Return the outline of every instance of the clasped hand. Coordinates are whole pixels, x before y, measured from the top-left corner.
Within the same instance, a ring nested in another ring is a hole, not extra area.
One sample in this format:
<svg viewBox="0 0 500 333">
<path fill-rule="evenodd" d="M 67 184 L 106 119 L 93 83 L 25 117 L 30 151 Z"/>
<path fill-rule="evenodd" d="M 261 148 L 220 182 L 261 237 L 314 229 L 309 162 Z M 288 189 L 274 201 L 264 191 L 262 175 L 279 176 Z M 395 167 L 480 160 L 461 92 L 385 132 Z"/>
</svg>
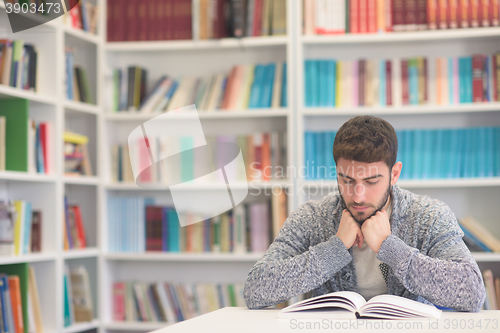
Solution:
<svg viewBox="0 0 500 333">
<path fill-rule="evenodd" d="M 365 220 L 361 227 L 359 225 L 346 208 L 343 212 L 339 227 L 336 235 L 340 238 L 346 247 L 348 249 L 356 245 L 360 248 L 362 247 L 364 240 L 373 252 L 379 253 L 382 242 L 391 234 L 389 221 L 386 210 L 379 211 L 367 220 Z"/>
</svg>

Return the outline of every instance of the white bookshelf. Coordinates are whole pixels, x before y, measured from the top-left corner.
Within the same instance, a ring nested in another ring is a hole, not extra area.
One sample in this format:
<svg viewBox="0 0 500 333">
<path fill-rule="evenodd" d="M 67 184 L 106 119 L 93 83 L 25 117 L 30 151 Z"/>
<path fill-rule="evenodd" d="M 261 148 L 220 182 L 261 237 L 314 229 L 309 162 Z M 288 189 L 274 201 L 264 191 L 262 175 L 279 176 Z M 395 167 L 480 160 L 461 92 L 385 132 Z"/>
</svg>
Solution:
<svg viewBox="0 0 500 333">
<path fill-rule="evenodd" d="M 36 268 L 45 331 L 71 333 L 95 330 L 101 333 L 126 331 L 145 332 L 164 327 L 167 323 L 113 322 L 111 284 L 118 280 L 169 281 L 208 282 L 244 282 L 250 269 L 264 253 L 109 253 L 107 249 L 107 199 L 109 195 L 145 195 L 159 198 L 162 203 L 170 196 L 163 185 L 152 185 L 139 187 L 135 184 L 110 183 L 110 148 L 112 143 L 124 141 L 132 129 L 156 115 L 113 111 L 107 109 L 105 89 L 106 74 L 109 69 L 134 64 L 149 69 L 148 88 L 161 75 L 202 75 L 228 71 L 236 64 L 288 61 L 288 108 L 231 110 L 199 113 L 206 135 L 251 133 L 259 131 L 286 130 L 288 134 L 288 166 L 303 166 L 304 146 L 303 138 L 305 130 L 334 130 L 351 117 L 360 114 L 371 114 L 383 117 L 397 128 L 437 127 L 443 125 L 453 127 L 500 125 L 500 103 L 412 106 L 393 108 L 304 108 L 303 59 L 314 58 L 356 59 L 367 53 L 376 58 L 413 55 L 448 56 L 479 52 L 492 53 L 500 48 L 500 28 L 490 28 L 337 36 L 302 36 L 301 25 L 301 1 L 291 2 L 287 9 L 288 36 L 231 38 L 203 41 L 124 42 L 106 42 L 106 0 L 96 0 L 100 7 L 99 34 L 95 35 L 65 26 L 61 18 L 15 35 L 8 31 L 4 5 L 0 0 L 0 38 L 22 39 L 37 46 L 41 55 L 39 79 L 40 91 L 36 93 L 0 85 L 0 98 L 24 98 L 30 102 L 30 116 L 38 120 L 50 121 L 53 126 L 52 146 L 54 173 L 43 175 L 6 171 L 0 172 L 0 195 L 6 198 L 30 200 L 36 207 L 43 208 L 42 253 L 11 257 L 0 257 L 0 265 L 28 263 Z M 401 187 L 445 201 L 458 217 L 468 213 L 485 222 L 491 232 L 500 237 L 500 229 L 496 222 L 495 198 L 500 197 L 500 178 L 475 178 L 466 179 L 402 180 L 398 182 Z M 83 264 L 90 271 L 95 321 L 63 327 L 63 271 L 65 262 L 71 265 Z M 63 174 L 62 136 L 65 127 L 89 136 L 89 146 L 94 177 L 68 177 Z M 337 188 L 336 181 L 311 181 L 298 178 L 249 183 L 251 190 L 291 189 L 288 204 L 289 214 L 307 199 L 319 199 Z M 66 100 L 64 46 L 76 48 L 78 62 L 88 70 L 96 105 Z M 63 251 L 63 200 L 65 193 L 71 201 L 81 204 L 88 240 L 88 249 Z M 499 273 L 500 254 L 473 253 L 481 268 L 492 267 Z M 208 191 L 215 196 L 227 189 L 224 185 L 194 184 L 185 191 Z M 246 184 L 235 184 L 235 190 L 246 190 Z M 179 120 L 185 119 L 185 115 L 177 115 Z"/>
</svg>

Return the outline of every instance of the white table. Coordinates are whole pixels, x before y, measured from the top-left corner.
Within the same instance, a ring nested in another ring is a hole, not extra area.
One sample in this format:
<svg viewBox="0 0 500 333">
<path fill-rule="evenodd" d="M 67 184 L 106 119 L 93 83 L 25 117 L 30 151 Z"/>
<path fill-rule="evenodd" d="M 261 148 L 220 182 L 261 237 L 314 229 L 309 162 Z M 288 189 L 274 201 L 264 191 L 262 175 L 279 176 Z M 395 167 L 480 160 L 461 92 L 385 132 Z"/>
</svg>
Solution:
<svg viewBox="0 0 500 333">
<path fill-rule="evenodd" d="M 441 318 L 437 320 L 413 320 L 395 321 L 367 319 L 348 320 L 330 319 L 277 319 L 278 309 L 249 310 L 243 307 L 227 307 L 222 309 L 209 313 L 154 331 L 154 333 L 171 333 L 175 332 L 190 333 L 203 333 L 207 332 L 228 333 L 258 333 L 297 332 L 301 331 L 308 332 L 377 332 L 381 333 L 390 332 L 413 332 L 417 333 L 430 332 L 440 333 L 445 332 L 476 332 L 480 333 L 487 332 L 500 332 L 500 310 L 483 310 L 478 313 L 454 312 L 443 311 Z"/>
</svg>

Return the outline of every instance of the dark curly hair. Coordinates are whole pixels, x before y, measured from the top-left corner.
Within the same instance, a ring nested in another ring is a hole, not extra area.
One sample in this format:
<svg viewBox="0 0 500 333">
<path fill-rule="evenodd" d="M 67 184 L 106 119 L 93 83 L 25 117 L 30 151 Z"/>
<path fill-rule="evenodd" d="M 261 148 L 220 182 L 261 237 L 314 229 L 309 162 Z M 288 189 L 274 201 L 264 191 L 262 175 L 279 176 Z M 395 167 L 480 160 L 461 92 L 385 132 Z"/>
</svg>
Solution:
<svg viewBox="0 0 500 333">
<path fill-rule="evenodd" d="M 341 158 L 360 162 L 371 163 L 380 161 L 384 161 L 390 169 L 396 163 L 398 147 L 398 141 L 396 133 L 391 124 L 380 118 L 367 115 L 353 117 L 342 125 L 336 134 L 333 147 L 333 156 L 336 163 Z"/>
</svg>

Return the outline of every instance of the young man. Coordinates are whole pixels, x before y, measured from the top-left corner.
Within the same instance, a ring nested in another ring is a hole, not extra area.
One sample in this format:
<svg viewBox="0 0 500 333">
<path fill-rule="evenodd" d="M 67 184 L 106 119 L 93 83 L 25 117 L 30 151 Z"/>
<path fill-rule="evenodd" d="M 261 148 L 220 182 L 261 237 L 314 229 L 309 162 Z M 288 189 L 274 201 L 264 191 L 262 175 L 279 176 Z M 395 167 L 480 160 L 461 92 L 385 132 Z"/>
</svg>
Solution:
<svg viewBox="0 0 500 333">
<path fill-rule="evenodd" d="M 345 123 L 336 134 L 332 153 L 337 167 L 338 190 L 317 201 L 309 201 L 297 209 L 285 222 L 278 235 L 262 258 L 254 265 L 247 278 L 244 289 L 244 300 L 251 310 L 280 303 L 292 297 L 312 290 L 314 296 L 336 291 L 348 290 L 358 292 L 367 299 L 380 294 L 391 294 L 405 297 L 425 303 L 452 308 L 459 311 L 479 311 L 485 299 L 485 290 L 481 274 L 476 262 L 462 240 L 463 234 L 452 211 L 442 202 L 401 189 L 396 184 L 402 170 L 402 162 L 396 162 L 398 146 L 396 134 L 392 126 L 383 119 L 370 116 L 358 116 Z"/>
</svg>

